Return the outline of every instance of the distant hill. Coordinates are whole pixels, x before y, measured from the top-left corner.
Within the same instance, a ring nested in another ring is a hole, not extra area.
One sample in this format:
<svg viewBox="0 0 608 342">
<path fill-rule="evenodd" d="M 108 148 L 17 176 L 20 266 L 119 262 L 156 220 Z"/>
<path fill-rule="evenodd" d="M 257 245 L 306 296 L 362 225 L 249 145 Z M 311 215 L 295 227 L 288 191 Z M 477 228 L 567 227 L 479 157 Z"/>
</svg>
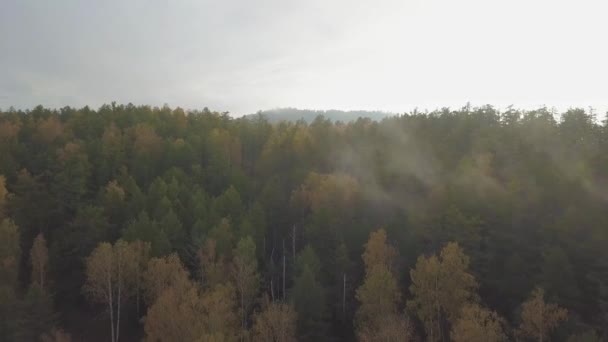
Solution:
<svg viewBox="0 0 608 342">
<path fill-rule="evenodd" d="M 352 111 L 330 110 L 307 110 L 292 108 L 279 108 L 275 109 L 262 111 L 252 115 L 263 114 L 270 122 L 291 121 L 295 122 L 301 119 L 309 123 L 313 121 L 317 116 L 322 115 L 326 118 L 334 122 L 338 121 L 347 122 L 356 120 L 361 117 L 365 118 L 369 118 L 373 120 L 378 121 L 386 117 L 394 115 L 393 113 L 378 111 L 366 111 L 360 110 Z"/>
</svg>

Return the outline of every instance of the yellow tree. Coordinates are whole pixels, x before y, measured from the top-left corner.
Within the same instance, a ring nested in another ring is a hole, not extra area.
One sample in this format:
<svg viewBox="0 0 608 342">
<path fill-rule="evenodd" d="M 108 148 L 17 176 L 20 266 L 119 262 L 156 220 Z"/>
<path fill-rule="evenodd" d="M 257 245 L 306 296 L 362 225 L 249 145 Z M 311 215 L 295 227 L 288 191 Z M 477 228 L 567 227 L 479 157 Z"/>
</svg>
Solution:
<svg viewBox="0 0 608 342">
<path fill-rule="evenodd" d="M 387 235 L 385 229 L 380 229 L 371 233 L 367 243 L 366 244 L 364 253 L 362 257 L 365 265 L 365 269 L 368 274 L 377 266 L 383 266 L 390 272 L 394 269 L 394 265 L 397 254 L 396 249 L 387 243 Z"/>
<path fill-rule="evenodd" d="M 254 315 L 253 338 L 253 342 L 296 342 L 296 323 L 297 315 L 293 308 L 288 304 L 276 302 L 271 302 L 266 298 L 263 310 Z"/>
<path fill-rule="evenodd" d="M 217 250 L 217 243 L 215 239 L 207 238 L 203 246 L 198 250 L 197 254 L 199 262 L 199 269 L 201 277 L 201 284 L 206 287 L 211 287 L 224 282 L 227 280 L 227 269 L 225 260 L 223 255 L 220 255 Z"/>
<path fill-rule="evenodd" d="M 361 329 L 365 328 L 369 330 L 377 324 L 379 319 L 384 316 L 397 314 L 398 306 L 401 300 L 401 295 L 398 288 L 397 281 L 389 271 L 383 267 L 376 267 L 372 272 L 367 275 L 363 284 L 356 290 L 356 298 L 361 304 L 356 314 L 357 326 Z"/>
<path fill-rule="evenodd" d="M 476 300 L 477 282 L 468 270 L 469 260 L 457 243 L 450 242 L 442 250 L 439 257 L 434 255 L 429 257 L 419 256 L 415 268 L 410 271 L 411 281 L 410 291 L 413 297 L 407 304 L 408 309 L 417 315 L 424 324 L 428 341 L 434 341 L 443 340 L 447 334 L 447 323 L 454 324 L 458 318 L 464 305 Z"/>
<path fill-rule="evenodd" d="M 47 118 L 39 120 L 36 124 L 36 131 L 34 137 L 34 139 L 41 143 L 45 144 L 49 144 L 53 142 L 64 133 L 64 129 L 63 125 L 60 121 L 56 115 Z"/>
<path fill-rule="evenodd" d="M 462 310 L 461 316 L 456 322 L 452 328 L 451 333 L 451 337 L 454 342 L 465 342 L 472 341 L 497 342 L 508 341 L 503 329 L 504 321 L 497 313 L 474 304 L 465 306 Z"/>
<path fill-rule="evenodd" d="M 393 314 L 395 315 L 387 315 L 383 316 L 378 319 L 378 325 L 376 329 L 363 329 L 358 332 L 358 339 L 362 342 L 375 342 L 379 341 L 386 342 L 404 342 L 413 340 L 412 329 L 409 319 L 404 315 Z"/>
<path fill-rule="evenodd" d="M 202 319 L 204 330 L 206 336 L 212 336 L 216 339 L 221 337 L 223 341 L 236 341 L 239 323 L 239 319 L 237 313 L 237 302 L 235 288 L 230 284 L 219 284 L 212 289 L 205 291 L 201 297 L 201 303 L 203 311 Z"/>
<path fill-rule="evenodd" d="M 146 300 L 149 304 L 154 303 L 160 296 L 165 289 L 172 287 L 178 289 L 191 286 L 188 272 L 182 264 L 179 258 L 176 254 L 171 254 L 171 255 L 159 258 L 153 258 L 149 260 L 147 268 L 143 276 L 143 286 L 145 290 Z"/>
<path fill-rule="evenodd" d="M 541 342 L 548 340 L 551 333 L 561 322 L 567 319 L 568 314 L 566 309 L 562 308 L 555 304 L 549 304 L 544 302 L 544 290 L 540 288 L 536 288 L 532 293 L 530 297 L 526 302 L 522 304 L 521 322 L 518 333 L 523 336 L 534 338 Z"/>
<path fill-rule="evenodd" d="M 48 250 L 46 240 L 41 232 L 39 233 L 34 240 L 33 245 L 30 251 L 30 260 L 32 268 L 32 273 L 31 280 L 32 284 L 35 284 L 41 288 L 44 288 L 48 262 Z"/>
<path fill-rule="evenodd" d="M 165 288 L 149 310 L 144 320 L 145 341 L 221 341 L 226 342 L 235 341 L 238 328 L 238 318 L 235 311 L 236 307 L 236 301 L 233 288 L 226 285 L 218 285 L 213 289 L 203 293 L 193 282 L 188 280 L 187 282 L 179 285 L 175 284 Z"/>
<path fill-rule="evenodd" d="M 201 305 L 198 290 L 190 281 L 183 288 L 177 288 L 171 287 L 164 289 L 162 293 L 149 308 L 144 320 L 145 341 L 195 341 L 204 333 L 203 324 L 200 319 L 201 313 Z"/>
<path fill-rule="evenodd" d="M 104 303 L 108 305 L 111 325 L 111 341 L 115 342 L 119 340 L 121 306 L 132 294 L 134 287 L 135 259 L 133 251 L 129 244 L 123 240 L 119 240 L 113 246 L 109 243 L 101 243 L 86 260 L 86 272 L 87 278 L 84 287 L 85 292 L 92 301 Z"/>
<path fill-rule="evenodd" d="M 360 341 L 371 341 L 375 340 L 388 341 L 408 341 L 410 334 L 410 326 L 406 318 L 398 313 L 398 306 L 401 301 L 401 296 L 395 276 L 391 273 L 397 254 L 396 250 L 386 242 L 387 238 L 385 230 L 381 229 L 371 233 L 362 256 L 366 270 L 366 276 L 364 282 L 356 291 L 356 298 L 361 303 L 356 315 L 357 334 Z"/>
</svg>

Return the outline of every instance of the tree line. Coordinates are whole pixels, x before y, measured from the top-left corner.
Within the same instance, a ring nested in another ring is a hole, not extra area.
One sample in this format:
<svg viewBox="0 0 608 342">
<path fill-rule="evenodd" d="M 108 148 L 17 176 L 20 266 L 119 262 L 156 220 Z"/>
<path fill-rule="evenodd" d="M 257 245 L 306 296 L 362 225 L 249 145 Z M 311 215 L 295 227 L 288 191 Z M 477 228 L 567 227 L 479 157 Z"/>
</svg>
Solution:
<svg viewBox="0 0 608 342">
<path fill-rule="evenodd" d="M 601 341 L 608 336 L 608 217 L 606 209 L 608 177 L 608 126 L 598 121 L 592 110 L 572 109 L 560 114 L 547 110 L 498 110 L 490 106 L 407 113 L 375 121 L 363 118 L 345 123 L 318 116 L 313 122 L 269 122 L 262 114 L 235 119 L 226 113 L 114 104 L 99 107 L 0 111 L 0 339 L 8 341 L 128 341 L 132 340 L 165 341 Z"/>
</svg>

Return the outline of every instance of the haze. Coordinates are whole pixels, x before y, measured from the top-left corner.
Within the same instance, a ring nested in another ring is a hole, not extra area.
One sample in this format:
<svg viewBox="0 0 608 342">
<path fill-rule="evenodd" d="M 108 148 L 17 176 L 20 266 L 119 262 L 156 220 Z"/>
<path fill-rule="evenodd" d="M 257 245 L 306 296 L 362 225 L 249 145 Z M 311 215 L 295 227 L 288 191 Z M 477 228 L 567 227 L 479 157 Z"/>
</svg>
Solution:
<svg viewBox="0 0 608 342">
<path fill-rule="evenodd" d="M 370 1 L 366 2 L 313 0 L 305 1 L 268 0 L 264 1 L 51 1 L 3 0 L 0 6 L 0 107 L 31 108 L 39 103 L 49 107 L 99 105 L 110 102 L 180 106 L 187 108 L 207 107 L 240 115 L 276 107 L 292 107 L 316 109 L 358 109 L 400 112 L 417 107 L 431 109 L 444 106 L 460 106 L 467 102 L 524 108 L 546 105 L 553 107 L 592 106 L 601 112 L 607 109 L 608 54 L 605 45 L 608 23 L 605 19 L 606 5 L 601 1 L 532 1 L 442 0 Z"/>
</svg>

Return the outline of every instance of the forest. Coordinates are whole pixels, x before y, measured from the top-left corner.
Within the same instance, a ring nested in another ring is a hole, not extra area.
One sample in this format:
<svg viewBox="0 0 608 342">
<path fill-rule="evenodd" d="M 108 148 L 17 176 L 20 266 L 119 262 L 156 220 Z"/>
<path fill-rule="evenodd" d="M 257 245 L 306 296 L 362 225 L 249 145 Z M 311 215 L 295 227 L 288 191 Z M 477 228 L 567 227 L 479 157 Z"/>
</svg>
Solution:
<svg viewBox="0 0 608 342">
<path fill-rule="evenodd" d="M 319 115 L 312 121 L 270 121 L 262 113 L 236 118 L 225 112 L 111 103 L 98 108 L 16 109 L 0 110 L 0 341 L 171 341 L 225 342 L 356 341 L 490 341 L 607 341 L 608 335 L 608 124 L 591 109 L 571 109 L 560 113 L 549 109 L 523 110 L 486 106 L 411 112 L 376 120 L 362 118 L 342 123 Z"/>
</svg>

